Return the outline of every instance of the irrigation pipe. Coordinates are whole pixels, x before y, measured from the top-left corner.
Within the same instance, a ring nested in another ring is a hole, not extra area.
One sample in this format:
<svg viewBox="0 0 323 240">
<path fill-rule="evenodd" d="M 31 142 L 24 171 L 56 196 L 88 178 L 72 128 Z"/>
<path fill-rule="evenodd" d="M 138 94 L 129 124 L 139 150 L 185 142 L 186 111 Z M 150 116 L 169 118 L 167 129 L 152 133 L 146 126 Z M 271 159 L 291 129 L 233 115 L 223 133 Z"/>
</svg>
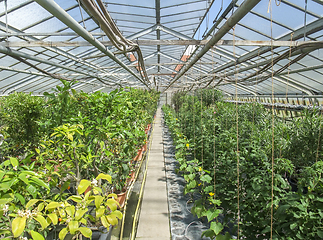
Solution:
<svg viewBox="0 0 323 240">
<path fill-rule="evenodd" d="M 150 147 L 152 141 L 152 137 L 154 130 L 155 123 L 156 121 L 156 117 L 153 122 L 153 128 L 151 133 L 151 137 L 149 143 L 148 157 L 147 157 L 145 170 L 143 179 L 139 195 L 138 202 L 134 216 L 134 218 L 131 235 L 131 240 L 134 240 L 135 236 L 135 234 L 136 220 L 138 215 L 139 209 L 141 202 L 143 194 L 143 189 L 145 185 L 145 182 L 147 174 L 149 160 L 150 152 L 151 148 Z M 139 172 L 138 170 L 136 178 L 138 176 Z"/>
</svg>

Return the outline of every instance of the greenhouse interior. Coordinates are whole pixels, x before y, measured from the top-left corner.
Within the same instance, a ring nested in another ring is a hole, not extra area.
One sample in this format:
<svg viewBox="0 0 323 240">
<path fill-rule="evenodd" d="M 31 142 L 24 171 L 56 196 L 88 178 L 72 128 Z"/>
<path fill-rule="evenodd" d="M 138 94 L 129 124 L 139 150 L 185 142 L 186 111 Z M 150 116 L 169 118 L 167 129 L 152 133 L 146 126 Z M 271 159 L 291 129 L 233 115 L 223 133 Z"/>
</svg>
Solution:
<svg viewBox="0 0 323 240">
<path fill-rule="evenodd" d="M 0 238 L 8 240 L 149 240 L 202 240 L 261 239 L 266 240 L 323 239 L 323 49 L 323 0 L 317 0 L 107 0 L 0 0 Z"/>
</svg>

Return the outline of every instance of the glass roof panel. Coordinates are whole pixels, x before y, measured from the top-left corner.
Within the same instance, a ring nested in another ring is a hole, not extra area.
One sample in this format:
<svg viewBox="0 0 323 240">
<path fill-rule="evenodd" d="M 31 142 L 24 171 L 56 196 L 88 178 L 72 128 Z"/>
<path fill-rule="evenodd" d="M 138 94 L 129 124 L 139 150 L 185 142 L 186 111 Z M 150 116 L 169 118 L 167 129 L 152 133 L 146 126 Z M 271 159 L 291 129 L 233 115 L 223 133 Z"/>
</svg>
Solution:
<svg viewBox="0 0 323 240">
<path fill-rule="evenodd" d="M 289 51 L 289 46 L 273 47 L 274 56 L 267 42 L 267 46 L 258 46 L 249 41 L 268 41 L 272 34 L 275 39 L 290 39 L 290 32 L 303 28 L 306 15 L 306 24 L 317 25 L 314 29 L 305 29 L 312 32 L 305 40 L 323 41 L 322 21 L 323 5 L 309 0 L 306 13 L 304 0 L 287 1 L 282 0 L 278 7 L 272 0 L 272 16 L 268 10 L 268 2 L 261 1 L 237 23 L 234 30 L 230 30 L 220 38 L 224 40 L 239 40 L 247 46 L 229 43 L 214 47 L 214 51 L 204 51 L 206 45 L 183 44 L 182 38 L 209 39 L 225 24 L 227 20 L 245 0 L 239 0 L 233 11 L 227 8 L 232 1 L 184 0 L 165 0 L 160 2 L 160 9 L 155 4 L 159 1 L 139 0 L 128 0 L 112 1 L 104 1 L 110 14 L 123 36 L 136 36 L 133 42 L 139 42 L 149 79 L 155 78 L 165 88 L 174 78 L 174 74 L 188 71 L 173 85 L 180 88 L 184 83 L 186 87 L 197 81 L 208 82 L 212 77 L 212 73 L 216 72 L 217 79 L 213 82 L 218 82 L 220 78 L 234 79 L 233 70 L 238 69 L 238 80 L 251 74 L 255 78 L 258 64 L 258 71 L 267 66 L 263 74 L 270 74 L 271 70 L 267 65 L 272 57 L 276 58 Z M 115 55 L 124 65 L 129 66 L 128 71 L 98 49 L 73 32 L 73 30 L 34 1 L 13 0 L 8 2 L 8 20 L 10 37 L 5 39 L 6 17 L 4 13 L 4 4 L 0 2 L 0 29 L 2 37 L 0 44 L 0 67 L 11 67 L 13 71 L 1 70 L 0 84 L 4 87 L 24 91 L 44 91 L 59 81 L 45 77 L 19 73 L 19 70 L 37 72 L 38 70 L 9 56 L 4 55 L 8 46 L 19 53 L 24 53 L 61 65 L 62 68 L 35 60 L 25 59 L 25 60 L 43 70 L 83 81 L 88 77 L 101 76 L 103 80 L 109 80 L 132 86 L 142 86 L 138 79 L 128 73 L 131 71 L 139 77 L 138 69 L 133 65 L 138 63 L 138 53 L 128 53 L 129 57 L 134 55 L 135 59 L 131 61 L 122 54 Z M 283 69 L 282 74 L 275 76 L 274 91 L 283 93 L 286 88 L 286 80 L 290 82 L 288 88 L 291 93 L 310 92 L 322 92 L 322 70 L 314 66 L 323 65 L 320 50 L 316 50 L 289 66 L 290 71 L 301 71 L 287 75 L 288 69 Z M 85 9 L 80 9 L 76 0 L 53 0 L 79 23 L 78 27 L 84 27 L 83 20 L 87 31 L 94 33 L 102 33 L 95 20 L 90 17 Z M 255 91 L 264 94 L 271 92 L 271 78 L 253 86 L 242 82 L 237 93 L 250 94 Z M 111 88 L 102 88 L 102 82 L 92 81 L 97 85 L 81 82 L 78 88 L 91 92 L 93 88 L 106 90 Z M 287 66 L 290 62 L 286 56 L 272 67 L 276 71 Z M 211 34 L 206 36 L 207 32 L 227 9 L 227 13 Z M 193 58 L 194 66 L 189 69 L 179 64 L 181 60 L 190 62 Z M 235 94 L 235 87 L 228 84 L 220 86 L 222 89 Z M 100 41 L 109 41 L 107 36 L 93 35 Z M 303 40 L 302 30 L 298 30 L 297 39 Z M 116 52 L 116 47 L 106 46 L 111 52 Z M 156 23 L 164 25 L 167 29 L 156 27 Z M 304 71 L 304 69 L 314 67 L 311 71 Z M 298 52 L 291 60 L 300 56 Z M 155 75 L 158 71 L 165 75 Z M 239 58 L 239 62 L 235 63 L 235 58 Z M 67 46 L 71 42 L 75 46 Z M 85 75 L 75 72 L 82 71 Z M 116 72 L 119 75 L 109 75 Z M 195 56 L 191 55 L 195 49 Z M 46 88 L 46 82 L 50 83 Z"/>
</svg>

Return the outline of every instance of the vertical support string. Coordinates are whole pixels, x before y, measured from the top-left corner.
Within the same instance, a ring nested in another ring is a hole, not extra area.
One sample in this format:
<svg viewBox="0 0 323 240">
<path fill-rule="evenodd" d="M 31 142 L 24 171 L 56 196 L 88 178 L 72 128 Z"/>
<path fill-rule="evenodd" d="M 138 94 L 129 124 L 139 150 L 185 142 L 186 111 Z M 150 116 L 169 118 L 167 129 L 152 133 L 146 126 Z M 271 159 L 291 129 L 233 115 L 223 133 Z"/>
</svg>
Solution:
<svg viewBox="0 0 323 240">
<path fill-rule="evenodd" d="M 304 22 L 304 42 L 306 39 L 306 23 L 307 9 L 307 0 L 305 0 L 305 7 Z"/>
<path fill-rule="evenodd" d="M 216 159 L 215 155 L 216 151 L 215 144 L 216 146 L 216 141 L 215 120 L 215 88 L 213 88 L 213 134 L 214 138 L 213 145 L 213 176 L 214 174 L 213 179 L 214 183 L 213 190 L 214 195 L 216 198 L 216 182 L 215 165 Z M 213 51 L 211 52 L 212 56 L 212 71 L 214 68 L 214 56 Z"/>
<path fill-rule="evenodd" d="M 320 110 L 318 111 L 322 112 L 320 114 L 320 119 L 319 117 L 320 122 L 319 129 L 318 142 L 316 154 L 316 162 L 317 164 L 319 153 L 320 141 L 321 133 L 322 123 L 322 119 L 323 109 L 322 111 L 319 107 Z"/>
<path fill-rule="evenodd" d="M 6 39 L 8 42 L 8 36 L 9 38 L 8 33 L 8 11 L 7 0 L 4 1 L 5 7 L 5 15 L 6 27 L 6 31 L 7 35 Z"/>
<path fill-rule="evenodd" d="M 196 151 L 195 136 L 195 90 L 193 90 L 193 137 L 194 153 L 194 161 L 196 158 Z M 191 71 L 192 73 L 192 70 Z"/>
<path fill-rule="evenodd" d="M 273 238 L 273 210 L 274 190 L 274 105 L 273 103 L 272 105 L 272 151 L 272 161 L 271 165 L 272 165 L 271 173 L 272 177 L 271 182 L 271 208 L 270 235 L 270 239 L 272 240 Z M 271 63 L 272 61 L 271 68 L 271 74 L 272 100 L 272 104 L 273 102 L 274 100 L 274 85 L 273 76 L 274 72 L 273 67 L 273 54 L 274 56 L 273 47 L 273 35 L 272 16 L 272 5 L 270 1 L 270 7 L 269 5 L 270 11 L 270 16 L 271 36 Z"/>
<path fill-rule="evenodd" d="M 237 83 L 238 79 L 236 58 L 235 49 L 235 25 L 233 28 L 233 56 L 235 60 L 235 95 L 236 115 L 236 130 L 237 143 L 236 147 L 237 163 L 237 223 L 238 221 L 237 230 L 237 239 L 240 239 L 240 171 L 239 167 L 240 163 L 239 150 L 239 125 L 238 106 L 238 90 Z"/>
<path fill-rule="evenodd" d="M 204 150 L 203 147 L 204 147 L 203 144 L 203 120 L 202 122 L 203 116 L 203 92 L 204 91 L 200 90 L 201 96 L 201 113 L 200 115 L 201 121 L 200 125 L 201 123 L 201 154 L 202 170 L 204 166 L 203 151 Z M 201 64 L 201 59 L 200 61 L 200 76 L 201 74 L 202 67 Z"/>
</svg>

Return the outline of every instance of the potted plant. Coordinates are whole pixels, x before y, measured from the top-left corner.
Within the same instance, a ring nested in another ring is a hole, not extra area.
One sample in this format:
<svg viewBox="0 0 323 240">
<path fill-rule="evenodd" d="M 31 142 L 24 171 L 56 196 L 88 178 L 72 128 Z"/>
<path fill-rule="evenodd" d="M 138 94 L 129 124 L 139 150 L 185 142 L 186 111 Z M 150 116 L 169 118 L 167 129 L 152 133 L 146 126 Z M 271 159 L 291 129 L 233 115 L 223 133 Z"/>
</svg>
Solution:
<svg viewBox="0 0 323 240">
<path fill-rule="evenodd" d="M 92 229 L 99 229 L 100 225 L 109 230 L 110 225 L 118 225 L 118 219 L 122 219 L 122 213 L 117 210 L 118 203 L 115 199 L 117 195 L 107 193 L 104 188 L 98 185 L 99 179 L 106 179 L 111 185 L 111 175 L 101 174 L 91 181 L 82 179 L 78 187 L 78 195 L 73 195 L 69 197 L 64 201 L 58 202 L 47 199 L 30 199 L 23 208 L 19 209 L 11 206 L 5 205 L 5 215 L 8 219 L 9 227 L 2 233 L 9 238 L 12 237 L 16 238 L 25 234 L 30 234 L 34 240 L 44 239 L 44 235 L 48 235 L 48 230 L 59 231 L 58 236 L 62 240 L 68 235 L 73 236 L 78 239 L 81 235 L 88 238 L 92 238 Z M 84 191 L 91 185 L 91 190 L 84 195 Z M 91 207 L 95 211 L 88 212 Z"/>
</svg>

